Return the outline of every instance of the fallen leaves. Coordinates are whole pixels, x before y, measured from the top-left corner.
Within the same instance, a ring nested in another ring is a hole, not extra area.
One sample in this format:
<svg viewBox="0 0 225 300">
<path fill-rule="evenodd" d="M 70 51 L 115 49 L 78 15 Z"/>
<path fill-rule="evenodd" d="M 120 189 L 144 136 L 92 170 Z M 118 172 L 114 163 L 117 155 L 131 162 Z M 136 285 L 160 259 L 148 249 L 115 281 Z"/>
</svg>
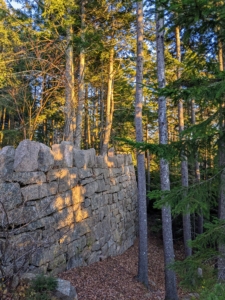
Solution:
<svg viewBox="0 0 225 300">
<path fill-rule="evenodd" d="M 148 252 L 149 266 L 148 265 L 149 272 L 150 292 L 140 283 L 136 279 L 138 264 L 138 240 L 136 240 L 134 246 L 133 246 L 120 256 L 108 258 L 104 260 L 85 267 L 75 268 L 60 274 L 59 277 L 70 281 L 76 288 L 78 295 L 78 299 L 85 300 L 146 300 L 144 299 L 159 300 L 164 299 L 165 295 L 164 286 L 164 270 L 163 247 L 162 241 L 161 239 L 151 235 L 149 238 Z M 183 247 L 177 244 L 176 257 L 182 258 L 183 254 Z"/>
</svg>

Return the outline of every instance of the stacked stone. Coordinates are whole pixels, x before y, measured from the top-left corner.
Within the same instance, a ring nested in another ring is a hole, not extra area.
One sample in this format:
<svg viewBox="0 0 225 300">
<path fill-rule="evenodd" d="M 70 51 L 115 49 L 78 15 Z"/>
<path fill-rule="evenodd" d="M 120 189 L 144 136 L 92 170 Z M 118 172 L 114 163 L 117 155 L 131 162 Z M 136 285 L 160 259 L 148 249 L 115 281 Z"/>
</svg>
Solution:
<svg viewBox="0 0 225 300">
<path fill-rule="evenodd" d="M 4 147 L 0 152 L 0 257 L 7 272 L 15 268 L 15 257 L 17 269 L 35 272 L 49 272 L 56 273 L 74 267 L 87 265 L 109 256 L 121 254 L 133 244 L 136 233 L 137 207 L 136 205 L 137 197 L 135 172 L 130 155 L 122 155 L 96 156 L 94 149 L 84 150 L 77 150 L 70 144 L 66 142 L 52 146 L 52 149 L 43 144 L 28 140 L 23 140 L 16 149 L 10 146 Z"/>
</svg>

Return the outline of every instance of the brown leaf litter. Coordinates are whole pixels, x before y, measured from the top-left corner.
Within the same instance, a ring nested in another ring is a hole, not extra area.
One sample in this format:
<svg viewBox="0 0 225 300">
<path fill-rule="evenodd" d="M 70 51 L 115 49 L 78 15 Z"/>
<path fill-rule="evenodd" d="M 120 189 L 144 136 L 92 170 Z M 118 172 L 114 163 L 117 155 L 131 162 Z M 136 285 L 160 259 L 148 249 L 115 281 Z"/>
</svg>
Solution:
<svg viewBox="0 0 225 300">
<path fill-rule="evenodd" d="M 149 263 L 148 270 L 150 285 L 150 290 L 148 290 L 140 283 L 136 279 L 138 264 L 138 240 L 136 240 L 134 245 L 121 255 L 115 257 L 111 257 L 88 266 L 75 268 L 60 274 L 59 277 L 70 281 L 72 285 L 76 287 L 79 300 L 145 300 L 149 299 L 154 300 L 159 300 L 164 299 L 165 295 L 164 286 L 164 270 L 163 247 L 162 240 L 154 236 L 149 237 L 148 254 L 148 261 Z M 177 244 L 175 249 L 176 255 L 176 259 L 181 259 L 183 256 L 183 246 Z M 183 295 L 181 290 L 179 290 L 180 296 Z"/>
</svg>

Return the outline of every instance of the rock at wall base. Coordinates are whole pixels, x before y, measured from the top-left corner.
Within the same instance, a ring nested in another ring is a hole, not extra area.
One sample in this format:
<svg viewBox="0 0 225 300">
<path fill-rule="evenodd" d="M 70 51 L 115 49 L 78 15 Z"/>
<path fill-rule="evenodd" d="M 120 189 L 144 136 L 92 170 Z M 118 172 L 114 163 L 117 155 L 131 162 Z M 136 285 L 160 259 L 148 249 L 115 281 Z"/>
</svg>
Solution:
<svg viewBox="0 0 225 300">
<path fill-rule="evenodd" d="M 58 299 L 67 300 L 78 300 L 78 298 L 76 290 L 71 284 L 69 281 L 57 278 L 58 285 L 56 289 L 55 295 Z"/>
</svg>

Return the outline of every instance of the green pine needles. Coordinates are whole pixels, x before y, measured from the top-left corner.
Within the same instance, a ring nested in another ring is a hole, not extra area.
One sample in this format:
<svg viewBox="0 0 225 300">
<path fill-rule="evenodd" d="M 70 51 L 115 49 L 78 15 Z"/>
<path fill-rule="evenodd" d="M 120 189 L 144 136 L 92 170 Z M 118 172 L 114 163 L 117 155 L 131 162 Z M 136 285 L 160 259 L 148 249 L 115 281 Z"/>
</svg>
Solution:
<svg viewBox="0 0 225 300">
<path fill-rule="evenodd" d="M 155 190 L 150 191 L 148 195 L 149 199 L 154 202 L 154 208 L 161 209 L 165 205 L 170 204 L 172 213 L 175 216 L 180 214 L 191 213 L 198 213 L 202 210 L 206 218 L 210 218 L 210 208 L 216 205 L 219 186 L 219 179 L 220 171 L 217 174 L 206 180 L 193 184 L 188 187 L 186 187 L 179 185 L 175 187 L 169 191 Z"/>
<path fill-rule="evenodd" d="M 170 267 L 176 271 L 180 279 L 180 285 L 185 289 L 194 291 L 200 294 L 200 299 L 205 300 L 221 300 L 225 298 L 225 284 L 218 283 L 217 278 L 217 267 L 216 269 L 217 260 L 220 254 L 217 249 L 218 245 L 219 244 L 225 241 L 225 221 L 214 218 L 213 222 L 206 222 L 204 226 L 206 231 L 202 234 L 197 236 L 196 239 L 190 242 L 190 246 L 192 247 L 194 254 L 182 261 L 177 261 Z"/>
<path fill-rule="evenodd" d="M 31 282 L 31 284 L 27 294 L 26 300 L 50 300 L 52 299 L 52 295 L 51 292 L 53 292 L 57 287 L 57 279 L 51 276 L 46 276 L 43 274 L 38 274 Z"/>
</svg>

